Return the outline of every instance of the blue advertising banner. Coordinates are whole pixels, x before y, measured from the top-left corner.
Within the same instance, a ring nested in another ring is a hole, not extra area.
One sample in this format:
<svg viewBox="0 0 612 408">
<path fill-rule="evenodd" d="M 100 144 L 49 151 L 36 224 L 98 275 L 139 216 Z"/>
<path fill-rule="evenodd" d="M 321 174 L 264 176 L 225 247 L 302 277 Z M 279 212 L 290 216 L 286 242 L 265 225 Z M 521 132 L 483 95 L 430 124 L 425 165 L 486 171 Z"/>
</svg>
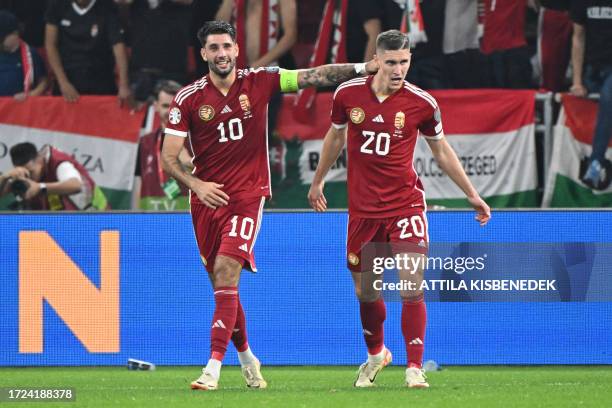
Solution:
<svg viewBox="0 0 612 408">
<path fill-rule="evenodd" d="M 0 366 L 55 365 L 124 365 L 130 357 L 159 364 L 200 365 L 208 361 L 209 337 L 214 302 L 208 279 L 198 255 L 189 214 L 107 214 L 0 214 Z M 444 257 L 488 253 L 486 279 L 556 280 L 556 291 L 528 291 L 524 298 L 482 296 L 483 290 L 450 292 L 428 290 L 428 326 L 425 357 L 443 364 L 612 364 L 612 304 L 610 290 L 612 279 L 606 260 L 612 260 L 612 212 L 497 212 L 488 226 L 479 228 L 470 211 L 429 212 L 429 233 L 433 251 Z M 247 317 L 249 343 L 265 365 L 359 365 L 365 356 L 357 303 L 346 263 L 345 246 L 347 215 L 341 212 L 324 213 L 266 213 L 255 250 L 259 273 L 243 273 L 239 292 Z M 400 327 L 401 302 L 389 301 L 385 331 L 386 343 L 399 365 L 406 359 Z M 495 265 L 506 255 L 522 254 L 521 266 L 533 259 L 534 269 L 518 269 L 515 277 L 506 266 L 497 274 Z M 450 271 L 432 267 L 425 278 L 467 280 L 470 272 L 457 273 L 456 266 Z M 238 364 L 232 347 L 226 358 L 228 364 Z"/>
</svg>

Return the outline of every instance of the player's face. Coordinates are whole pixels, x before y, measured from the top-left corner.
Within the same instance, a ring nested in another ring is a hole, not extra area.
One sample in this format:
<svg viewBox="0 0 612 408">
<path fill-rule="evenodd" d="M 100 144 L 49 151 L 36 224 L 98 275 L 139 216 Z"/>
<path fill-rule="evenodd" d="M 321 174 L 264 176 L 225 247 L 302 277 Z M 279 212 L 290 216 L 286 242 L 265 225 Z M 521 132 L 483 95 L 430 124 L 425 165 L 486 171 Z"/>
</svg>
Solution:
<svg viewBox="0 0 612 408">
<path fill-rule="evenodd" d="M 394 91 L 400 89 L 410 66 L 411 54 L 408 49 L 404 49 L 400 50 L 379 50 L 380 53 L 375 56 L 375 58 L 379 64 L 378 76 L 380 74 L 384 84 L 389 90 Z"/>
<path fill-rule="evenodd" d="M 168 115 L 169 109 L 174 97 L 171 95 L 163 91 L 161 91 L 158 96 L 158 99 L 154 103 L 154 107 L 156 112 L 161 120 L 162 126 L 166 126 Z"/>
<path fill-rule="evenodd" d="M 223 78 L 228 76 L 234 69 L 236 63 L 236 59 L 238 55 L 238 45 L 234 42 L 229 34 L 212 34 L 207 37 L 205 47 L 200 51 L 203 58 L 208 64 L 210 70 Z"/>
</svg>

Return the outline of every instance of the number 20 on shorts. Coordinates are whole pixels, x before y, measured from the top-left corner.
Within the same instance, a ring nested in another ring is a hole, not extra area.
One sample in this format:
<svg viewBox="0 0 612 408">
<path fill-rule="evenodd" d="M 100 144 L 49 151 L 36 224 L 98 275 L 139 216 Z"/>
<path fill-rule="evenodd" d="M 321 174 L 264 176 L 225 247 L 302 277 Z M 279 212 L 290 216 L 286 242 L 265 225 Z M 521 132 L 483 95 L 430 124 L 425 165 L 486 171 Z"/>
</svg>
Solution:
<svg viewBox="0 0 612 408">
<path fill-rule="evenodd" d="M 420 215 L 414 215 L 409 218 L 403 218 L 397 222 L 397 227 L 401 228 L 400 239 L 406 239 L 410 238 L 414 236 L 421 238 L 425 237 L 425 226 L 423 221 Z"/>
</svg>

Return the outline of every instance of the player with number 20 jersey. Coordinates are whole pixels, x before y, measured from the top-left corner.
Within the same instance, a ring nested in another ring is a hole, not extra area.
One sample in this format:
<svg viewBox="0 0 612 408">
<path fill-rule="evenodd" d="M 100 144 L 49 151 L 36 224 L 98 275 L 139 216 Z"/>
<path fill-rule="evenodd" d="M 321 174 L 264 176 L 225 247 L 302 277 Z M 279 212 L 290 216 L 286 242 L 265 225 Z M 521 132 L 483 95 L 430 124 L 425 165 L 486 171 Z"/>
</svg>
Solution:
<svg viewBox="0 0 612 408">
<path fill-rule="evenodd" d="M 413 166 L 413 157 L 418 135 L 425 137 L 439 165 L 465 193 L 470 203 L 478 211 L 477 220 L 484 226 L 490 217 L 490 209 L 479 196 L 467 177 L 456 155 L 444 138 L 440 110 L 435 99 L 426 92 L 404 80 L 410 64 L 410 56 L 408 36 L 392 29 L 378 35 L 375 60 L 378 64 L 378 72 L 372 76 L 350 80 L 340 85 L 334 95 L 331 119 L 332 125 L 325 138 L 319 162 L 308 197 L 312 207 L 319 211 L 326 210 L 326 200 L 323 194 L 324 178 L 346 143 L 348 162 L 349 221 L 347 239 L 347 255 L 348 267 L 352 274 L 356 294 L 360 302 L 360 312 L 364 337 L 368 352 L 367 361 L 360 366 L 354 386 L 371 388 L 378 373 L 392 361 L 391 353 L 384 345 L 383 325 L 386 317 L 386 307 L 381 295 L 383 269 L 376 259 L 391 260 L 403 259 L 409 262 L 394 264 L 399 277 L 402 284 L 400 294 L 403 301 L 401 323 L 408 358 L 405 380 L 407 386 L 413 388 L 429 387 L 422 369 L 426 321 L 426 309 L 421 285 L 428 244 L 425 196 L 423 186 Z"/>
</svg>

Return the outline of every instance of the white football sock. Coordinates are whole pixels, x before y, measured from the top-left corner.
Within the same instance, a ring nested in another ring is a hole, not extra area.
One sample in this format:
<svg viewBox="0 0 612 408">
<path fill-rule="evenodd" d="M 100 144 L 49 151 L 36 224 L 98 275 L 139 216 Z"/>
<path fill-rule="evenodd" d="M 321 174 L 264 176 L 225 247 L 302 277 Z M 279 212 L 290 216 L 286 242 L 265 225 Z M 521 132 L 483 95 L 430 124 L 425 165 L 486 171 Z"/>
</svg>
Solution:
<svg viewBox="0 0 612 408">
<path fill-rule="evenodd" d="M 383 361 L 385 355 L 385 351 L 386 349 L 384 346 L 381 351 L 377 354 L 373 355 L 368 353 L 368 362 L 375 364 L 378 364 Z"/>
<path fill-rule="evenodd" d="M 251 351 L 250 347 L 246 347 L 248 348 L 243 352 L 238 352 L 238 357 L 241 365 L 245 365 L 253 363 L 257 360 L 256 356 Z"/>
<path fill-rule="evenodd" d="M 220 378 L 220 372 L 222 364 L 222 362 L 218 360 L 214 359 L 209 359 L 209 360 L 205 369 L 205 372 L 210 374 L 210 375 L 217 380 Z"/>
</svg>

